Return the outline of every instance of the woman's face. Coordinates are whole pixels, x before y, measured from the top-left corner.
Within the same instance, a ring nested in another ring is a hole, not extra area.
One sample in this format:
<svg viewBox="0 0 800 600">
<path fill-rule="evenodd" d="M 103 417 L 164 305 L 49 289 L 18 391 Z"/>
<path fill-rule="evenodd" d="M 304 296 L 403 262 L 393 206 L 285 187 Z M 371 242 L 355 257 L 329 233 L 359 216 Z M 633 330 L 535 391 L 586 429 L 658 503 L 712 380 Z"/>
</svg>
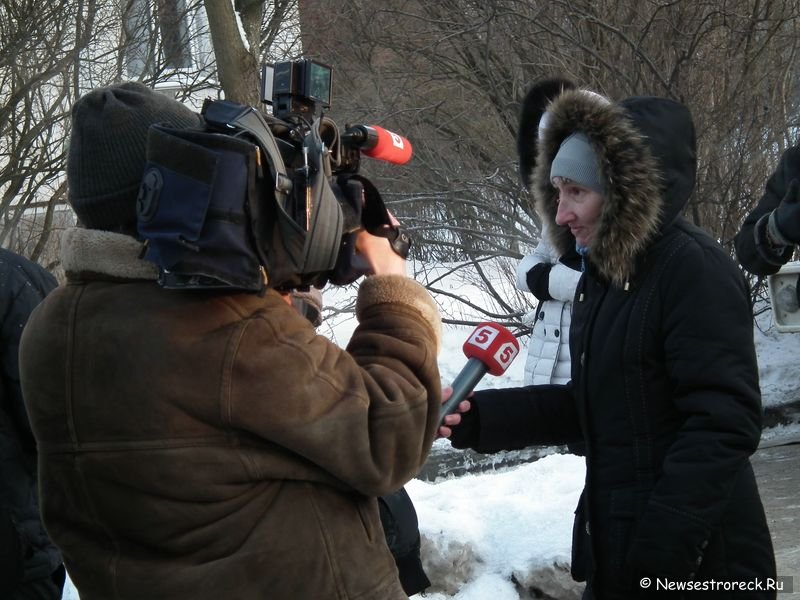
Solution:
<svg viewBox="0 0 800 600">
<path fill-rule="evenodd" d="M 556 223 L 561 226 L 568 226 L 578 245 L 585 247 L 591 247 L 600 219 L 604 199 L 602 195 L 569 179 L 554 176 L 552 183 L 558 189 Z"/>
</svg>

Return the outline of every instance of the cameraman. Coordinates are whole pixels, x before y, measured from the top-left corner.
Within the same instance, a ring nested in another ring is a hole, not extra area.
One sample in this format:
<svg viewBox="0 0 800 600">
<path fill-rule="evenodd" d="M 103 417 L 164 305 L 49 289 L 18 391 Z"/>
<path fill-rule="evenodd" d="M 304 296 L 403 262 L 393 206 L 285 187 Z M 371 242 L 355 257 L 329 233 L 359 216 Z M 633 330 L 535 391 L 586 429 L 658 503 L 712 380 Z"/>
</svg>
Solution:
<svg viewBox="0 0 800 600">
<path fill-rule="evenodd" d="M 346 351 L 315 334 L 313 326 L 291 306 L 289 294 L 165 289 L 156 284 L 157 266 L 140 259 L 143 243 L 137 237 L 135 203 L 145 161 L 145 141 L 149 124 L 165 123 L 174 128 L 198 126 L 198 116 L 180 104 L 138 84 L 128 83 L 90 91 L 74 105 L 67 171 L 71 204 L 83 226 L 66 232 L 63 242 L 63 264 L 69 280 L 40 305 L 25 331 L 21 351 L 23 385 L 35 435 L 40 445 L 43 517 L 83 600 L 118 599 L 406 599 L 382 532 L 376 496 L 395 491 L 418 472 L 432 444 L 438 420 L 440 385 L 436 360 L 440 334 L 439 314 L 427 291 L 405 275 L 405 261 L 392 251 L 386 239 L 361 232 L 355 247 L 373 270 L 359 288 L 356 311 L 359 322 Z"/>
<path fill-rule="evenodd" d="M 744 268 L 755 275 L 770 275 L 775 273 L 792 258 L 796 244 L 800 244 L 800 145 L 787 149 L 782 155 L 777 169 L 768 179 L 764 193 L 756 206 L 745 219 L 739 232 L 734 240 L 737 257 Z"/>
</svg>

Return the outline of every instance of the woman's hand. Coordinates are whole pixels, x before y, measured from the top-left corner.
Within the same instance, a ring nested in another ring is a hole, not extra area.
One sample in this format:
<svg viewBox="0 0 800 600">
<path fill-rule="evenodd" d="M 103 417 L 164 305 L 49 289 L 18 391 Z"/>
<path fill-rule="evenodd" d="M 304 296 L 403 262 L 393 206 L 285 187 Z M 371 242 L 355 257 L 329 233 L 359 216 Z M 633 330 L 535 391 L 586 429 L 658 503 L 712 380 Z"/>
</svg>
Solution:
<svg viewBox="0 0 800 600">
<path fill-rule="evenodd" d="M 470 400 L 466 399 L 457 404 L 456 412 L 446 415 L 442 421 L 437 433 L 437 438 L 449 438 L 452 433 L 451 427 L 456 426 L 461 423 L 461 413 L 465 413 L 471 409 Z M 448 386 L 442 390 L 442 396 L 441 403 L 443 404 L 449 399 L 452 394 L 452 387 Z"/>
</svg>

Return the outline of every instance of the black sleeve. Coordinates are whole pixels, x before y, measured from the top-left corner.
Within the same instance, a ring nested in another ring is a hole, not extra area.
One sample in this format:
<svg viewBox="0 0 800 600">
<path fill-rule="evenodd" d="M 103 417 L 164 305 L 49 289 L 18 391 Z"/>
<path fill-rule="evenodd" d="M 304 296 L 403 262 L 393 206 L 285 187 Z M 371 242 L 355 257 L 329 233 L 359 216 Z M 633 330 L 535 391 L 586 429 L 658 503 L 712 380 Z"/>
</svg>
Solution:
<svg viewBox="0 0 800 600">
<path fill-rule="evenodd" d="M 792 179 L 800 178 L 800 147 L 793 147 L 784 152 L 776 170 L 769 178 L 766 184 L 764 193 L 757 204 L 745 219 L 734 240 L 734 244 L 737 257 L 744 268 L 755 275 L 769 275 L 778 271 L 791 257 L 795 248 L 791 246 L 777 251 L 771 247 L 766 237 L 766 218 L 780 203 L 786 192 L 789 183 Z"/>
<path fill-rule="evenodd" d="M 0 291 L 0 409 L 7 413 L 25 446 L 32 449 L 35 444 L 22 397 L 19 376 L 19 344 L 23 329 L 31 313 L 49 291 L 56 286 L 56 281 L 51 275 L 39 267 L 7 252 L 2 252 L 0 256 L 0 277 L 4 283 Z"/>
<path fill-rule="evenodd" d="M 581 440 L 581 433 L 575 401 L 569 385 L 540 385 L 517 388 L 492 389 L 475 392 L 471 400 L 473 409 L 462 415 L 462 424 L 453 428 L 451 439 L 454 447 L 461 448 L 469 447 L 480 453 L 491 453 L 503 450 L 512 450 L 537 445 L 561 445 Z"/>
<path fill-rule="evenodd" d="M 549 276 L 552 265 L 544 262 L 534 265 L 526 274 L 526 279 L 529 289 L 536 298 L 540 301 L 545 301 L 553 299 L 549 292 Z"/>
</svg>

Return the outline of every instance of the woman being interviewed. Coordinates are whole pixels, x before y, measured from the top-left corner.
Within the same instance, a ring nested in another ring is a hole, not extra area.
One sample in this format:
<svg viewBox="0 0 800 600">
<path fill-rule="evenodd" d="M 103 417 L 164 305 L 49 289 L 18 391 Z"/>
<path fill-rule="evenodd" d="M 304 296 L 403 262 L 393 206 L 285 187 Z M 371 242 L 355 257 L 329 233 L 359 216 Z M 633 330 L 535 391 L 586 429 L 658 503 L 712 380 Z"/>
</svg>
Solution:
<svg viewBox="0 0 800 600">
<path fill-rule="evenodd" d="M 549 122 L 540 145 L 533 181 L 536 206 L 550 233 L 550 242 L 561 255 L 575 247 L 583 259 L 585 272 L 577 289 L 570 333 L 572 382 L 565 386 L 540 386 L 475 392 L 470 402 L 461 402 L 461 414 L 448 416 L 439 434 L 450 437 L 454 446 L 486 452 L 584 439 L 588 472 L 574 530 L 572 576 L 588 582 L 585 598 L 608 599 L 670 597 L 656 581 L 689 582 L 698 589 L 731 589 L 730 585 L 714 587 L 714 582 L 761 582 L 776 575 L 770 536 L 749 457 L 757 448 L 761 430 L 761 404 L 748 293 L 742 274 L 724 250 L 709 235 L 680 217 L 694 186 L 696 163 L 694 127 L 687 107 L 668 99 L 642 96 L 609 105 L 580 92 L 565 91 L 548 108 Z M 773 598 L 775 592 L 735 592 L 734 598 Z"/>
</svg>

